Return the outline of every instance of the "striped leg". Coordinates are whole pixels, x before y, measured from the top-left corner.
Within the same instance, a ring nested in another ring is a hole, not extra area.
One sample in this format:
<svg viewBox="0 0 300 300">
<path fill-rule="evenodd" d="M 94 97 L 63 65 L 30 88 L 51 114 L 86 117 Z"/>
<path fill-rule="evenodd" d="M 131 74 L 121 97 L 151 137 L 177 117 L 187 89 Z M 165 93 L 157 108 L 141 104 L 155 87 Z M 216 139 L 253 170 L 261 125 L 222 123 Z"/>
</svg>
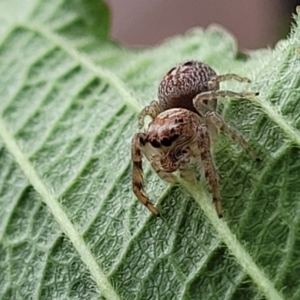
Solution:
<svg viewBox="0 0 300 300">
<path fill-rule="evenodd" d="M 213 122 L 218 129 L 222 131 L 227 135 L 234 141 L 247 151 L 250 156 L 256 161 L 260 161 L 260 159 L 252 148 L 245 140 L 243 137 L 227 125 L 220 115 L 219 115 L 215 112 L 210 112 L 205 116 Z"/>
<path fill-rule="evenodd" d="M 201 116 L 209 119 L 218 129 L 222 131 L 226 134 L 233 140 L 242 146 L 249 154 L 254 160 L 259 161 L 260 160 L 255 152 L 251 147 L 245 140 L 244 138 L 228 126 L 225 122 L 220 115 L 213 111 L 206 105 L 204 101 L 207 101 L 215 99 L 219 97 L 243 98 L 252 98 L 259 94 L 257 93 L 248 92 L 246 93 L 237 93 L 229 91 L 210 91 L 208 92 L 201 93 L 194 98 L 193 101 L 195 107 Z"/>
<path fill-rule="evenodd" d="M 145 139 L 145 134 L 143 133 L 137 133 L 134 137 L 132 141 L 132 159 L 133 163 L 132 174 L 132 185 L 133 191 L 141 203 L 145 205 L 153 214 L 158 215 L 159 215 L 159 212 L 153 205 L 149 200 L 143 188 L 143 179 L 142 160 L 142 156 L 140 144 L 141 139 Z"/>
<path fill-rule="evenodd" d="M 251 82 L 248 78 L 239 76 L 240 75 L 232 74 L 222 74 L 224 75 L 219 75 L 212 77 L 208 83 L 208 89 L 210 90 L 214 90 L 218 89 L 219 84 L 220 82 L 228 80 L 232 80 L 232 79 L 240 82 L 244 82 L 248 83 Z"/>
<path fill-rule="evenodd" d="M 238 93 L 226 90 L 220 90 L 216 91 L 209 91 L 198 94 L 193 100 L 193 102 L 194 106 L 199 113 L 203 116 L 208 112 L 212 110 L 205 104 L 205 102 L 220 98 L 229 98 L 246 99 L 253 98 L 258 95 L 258 93 L 252 92 Z"/>
</svg>

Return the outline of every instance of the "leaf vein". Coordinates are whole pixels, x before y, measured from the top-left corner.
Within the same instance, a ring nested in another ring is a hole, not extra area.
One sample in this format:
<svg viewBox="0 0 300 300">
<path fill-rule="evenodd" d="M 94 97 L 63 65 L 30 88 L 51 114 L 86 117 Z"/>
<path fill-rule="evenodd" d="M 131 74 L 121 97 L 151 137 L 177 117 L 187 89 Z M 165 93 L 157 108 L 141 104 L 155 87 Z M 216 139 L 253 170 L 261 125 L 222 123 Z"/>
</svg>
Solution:
<svg viewBox="0 0 300 300">
<path fill-rule="evenodd" d="M 115 74 L 108 70 L 97 66 L 83 54 L 79 52 L 74 48 L 69 46 L 69 44 L 62 38 L 48 30 L 44 27 L 39 27 L 38 25 L 27 23 L 23 23 L 18 25 L 19 26 L 38 33 L 46 38 L 53 43 L 58 46 L 71 56 L 72 58 L 85 68 L 89 70 L 93 73 L 98 77 L 104 80 L 116 89 L 122 98 L 125 103 L 132 108 L 135 112 L 139 112 L 141 110 L 141 106 L 131 94 L 128 89 L 123 83 Z"/>
<path fill-rule="evenodd" d="M 66 214 L 58 201 L 52 193 L 45 185 L 34 169 L 27 157 L 22 152 L 14 139 L 7 130 L 2 120 L 0 118 L 0 134 L 4 143 L 19 165 L 30 182 L 38 193 L 42 196 L 43 200 L 46 204 L 63 231 L 70 240 L 79 254 L 82 260 L 86 265 L 104 296 L 110 299 L 116 300 L 120 300 L 119 296 L 115 291 L 113 287 L 108 280 L 106 275 L 98 264 L 91 251 Z"/>
</svg>

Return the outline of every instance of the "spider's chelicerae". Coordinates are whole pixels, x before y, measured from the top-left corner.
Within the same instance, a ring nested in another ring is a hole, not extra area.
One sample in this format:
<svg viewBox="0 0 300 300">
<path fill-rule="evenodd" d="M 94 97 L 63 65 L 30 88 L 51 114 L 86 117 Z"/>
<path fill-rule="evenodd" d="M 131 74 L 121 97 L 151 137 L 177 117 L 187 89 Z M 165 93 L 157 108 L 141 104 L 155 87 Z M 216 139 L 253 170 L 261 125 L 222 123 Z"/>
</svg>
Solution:
<svg viewBox="0 0 300 300">
<path fill-rule="evenodd" d="M 139 128 L 143 128 L 145 116 L 149 115 L 153 119 L 146 131 L 137 133 L 132 140 L 132 157 L 133 163 L 132 178 L 133 190 L 138 199 L 154 214 L 159 215 L 158 211 L 149 200 L 143 188 L 142 154 L 148 159 L 153 168 L 162 179 L 171 183 L 175 182 L 174 172 L 179 171 L 179 176 L 184 176 L 185 171 L 194 163 L 203 168 L 204 174 L 209 186 L 217 213 L 221 218 L 221 202 L 217 175 L 211 153 L 211 145 L 220 129 L 222 131 L 243 147 L 254 159 L 258 160 L 255 153 L 243 137 L 230 128 L 216 111 L 217 98 L 252 98 L 259 94 L 254 92 L 238 93 L 226 90 L 219 90 L 219 82 L 232 79 L 242 82 L 251 82 L 248 78 L 233 74 L 218 75 L 207 65 L 198 61 L 188 61 L 173 68 L 165 75 L 159 86 L 158 93 L 158 101 L 153 101 L 141 111 L 138 118 Z"/>
</svg>

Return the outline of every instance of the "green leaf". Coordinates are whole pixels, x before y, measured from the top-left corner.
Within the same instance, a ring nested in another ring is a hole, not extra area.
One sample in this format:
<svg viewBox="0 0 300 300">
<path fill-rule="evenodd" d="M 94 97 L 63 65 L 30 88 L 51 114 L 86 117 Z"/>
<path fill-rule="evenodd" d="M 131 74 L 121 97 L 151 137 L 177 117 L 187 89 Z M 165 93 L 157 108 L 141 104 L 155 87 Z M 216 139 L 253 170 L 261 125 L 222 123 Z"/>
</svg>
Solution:
<svg viewBox="0 0 300 300">
<path fill-rule="evenodd" d="M 99 0 L 82 1 L 70 0 L 35 1 L 0 1 L 0 271 L 0 299 L 290 299 L 300 299 L 300 261 L 298 248 L 300 243 L 299 195 L 300 141 L 299 68 L 300 50 L 299 16 L 289 39 L 279 43 L 274 51 L 261 49 L 243 56 L 238 53 L 234 39 L 222 29 L 213 26 L 206 30 L 196 29 L 183 36 L 176 37 L 153 49 L 136 51 L 125 49 L 108 40 L 109 16 L 107 7 Z M 248 101 L 223 100 L 218 107 L 227 122 L 239 131 L 260 154 L 263 161 L 255 165 L 242 149 L 221 135 L 214 150 L 220 179 L 224 219 L 218 219 L 211 203 L 211 197 L 204 185 L 184 182 L 180 185 L 169 186 L 160 180 L 147 164 L 145 183 L 146 190 L 162 214 L 162 218 L 153 217 L 137 200 L 131 191 L 130 156 L 131 137 L 137 130 L 137 114 L 144 105 L 155 99 L 159 81 L 171 66 L 186 59 L 198 59 L 211 65 L 219 74 L 232 72 L 252 78 L 252 86 L 231 82 L 222 84 L 223 89 L 260 91 L 260 96 L 256 100 Z"/>
</svg>

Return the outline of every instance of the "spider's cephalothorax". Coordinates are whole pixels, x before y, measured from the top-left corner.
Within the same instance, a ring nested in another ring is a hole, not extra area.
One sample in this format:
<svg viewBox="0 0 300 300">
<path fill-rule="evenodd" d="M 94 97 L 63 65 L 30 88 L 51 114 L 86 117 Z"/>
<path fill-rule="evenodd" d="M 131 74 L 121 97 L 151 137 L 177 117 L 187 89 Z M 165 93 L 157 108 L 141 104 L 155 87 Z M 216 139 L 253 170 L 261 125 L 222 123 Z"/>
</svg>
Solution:
<svg viewBox="0 0 300 300">
<path fill-rule="evenodd" d="M 258 159 L 255 153 L 244 139 L 226 124 L 222 118 L 216 111 L 217 98 L 252 98 L 259 94 L 254 92 L 241 93 L 219 90 L 219 85 L 221 81 L 232 79 L 242 82 L 250 82 L 249 79 L 233 74 L 218 75 L 206 64 L 196 61 L 188 61 L 173 68 L 165 75 L 158 88 L 158 101 L 152 101 L 150 105 L 144 108 L 139 115 L 139 128 L 143 126 L 145 117 L 149 115 L 154 120 L 148 125 L 148 131 L 137 133 L 132 140 L 133 180 L 133 191 L 141 202 L 153 213 L 159 215 L 158 211 L 149 200 L 143 189 L 142 162 L 142 154 L 149 160 L 153 168 L 161 178 L 169 182 L 175 182 L 174 172 L 188 170 L 191 159 L 204 169 L 204 174 L 208 182 L 213 198 L 217 213 L 221 217 L 221 202 L 217 177 L 211 153 L 211 145 L 218 131 L 222 131 L 239 144 L 254 158 Z"/>
</svg>

